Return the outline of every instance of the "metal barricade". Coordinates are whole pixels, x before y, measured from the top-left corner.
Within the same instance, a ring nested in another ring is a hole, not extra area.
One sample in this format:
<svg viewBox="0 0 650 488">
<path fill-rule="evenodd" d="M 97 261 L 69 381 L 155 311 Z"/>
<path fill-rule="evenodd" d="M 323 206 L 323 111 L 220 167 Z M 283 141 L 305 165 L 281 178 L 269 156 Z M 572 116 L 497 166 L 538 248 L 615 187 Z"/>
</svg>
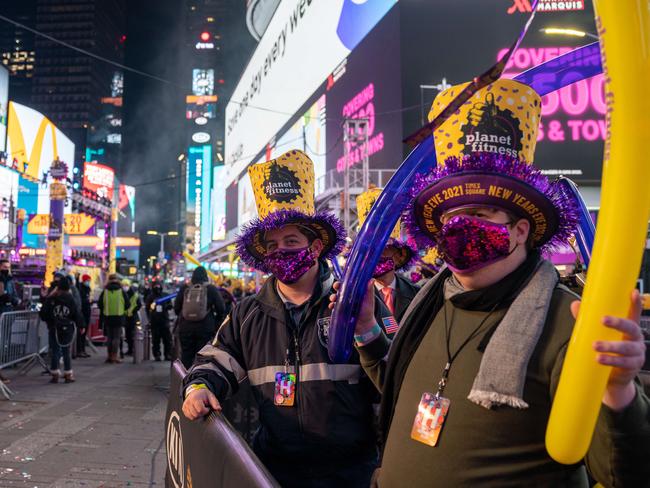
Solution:
<svg viewBox="0 0 650 488">
<path fill-rule="evenodd" d="M 47 344 L 43 344 L 39 332 L 41 328 L 41 321 L 37 312 L 29 311 L 4 312 L 0 317 L 0 370 L 19 363 L 25 362 L 21 369 L 21 373 L 25 373 L 36 363 L 40 364 L 45 371 L 49 371 L 45 362 L 40 355 L 42 349 L 47 349 Z M 0 379 L 0 391 L 8 400 L 13 393 Z"/>
</svg>

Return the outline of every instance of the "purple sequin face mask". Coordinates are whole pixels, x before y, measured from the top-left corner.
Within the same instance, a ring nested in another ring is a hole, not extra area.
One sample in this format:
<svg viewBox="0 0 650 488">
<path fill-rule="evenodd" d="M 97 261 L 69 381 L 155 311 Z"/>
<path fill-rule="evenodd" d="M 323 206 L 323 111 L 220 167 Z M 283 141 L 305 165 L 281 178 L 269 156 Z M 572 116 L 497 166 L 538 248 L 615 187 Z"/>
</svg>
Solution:
<svg viewBox="0 0 650 488">
<path fill-rule="evenodd" d="M 389 257 L 380 257 L 380 258 L 374 270 L 373 274 L 373 278 L 376 278 L 386 273 L 395 269 L 395 265 L 393 259 Z"/>
<path fill-rule="evenodd" d="M 480 219 L 463 216 L 454 216 L 442 227 L 438 242 L 438 249 L 451 270 L 458 273 L 469 273 L 475 271 L 505 258 L 511 254 L 510 245 L 510 235 L 506 224 L 500 224 Z"/>
<path fill-rule="evenodd" d="M 268 268 L 277 279 L 283 283 L 287 284 L 291 284 L 296 282 L 316 263 L 316 259 L 309 247 L 297 249 L 278 249 L 268 254 L 265 259 L 265 263 Z"/>
</svg>

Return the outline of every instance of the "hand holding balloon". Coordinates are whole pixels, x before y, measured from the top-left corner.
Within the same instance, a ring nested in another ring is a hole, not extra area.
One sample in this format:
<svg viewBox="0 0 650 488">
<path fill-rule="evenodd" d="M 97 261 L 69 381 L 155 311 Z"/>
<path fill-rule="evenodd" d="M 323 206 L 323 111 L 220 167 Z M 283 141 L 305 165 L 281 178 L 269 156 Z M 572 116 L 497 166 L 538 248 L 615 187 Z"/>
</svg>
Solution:
<svg viewBox="0 0 650 488">
<path fill-rule="evenodd" d="M 374 279 L 371 279 L 367 287 L 365 295 L 363 298 L 359 315 L 354 331 L 355 335 L 363 335 L 375 326 L 376 320 L 374 314 L 375 303 L 374 284 Z M 328 306 L 332 311 L 336 304 L 338 298 L 338 294 L 341 286 L 339 282 L 335 282 L 333 286 L 335 293 L 330 295 L 330 303 Z"/>
<path fill-rule="evenodd" d="M 644 338 L 639 324 L 642 308 L 641 296 L 636 289 L 631 295 L 631 308 L 628 318 L 604 317 L 602 322 L 605 326 L 623 333 L 623 341 L 596 341 L 593 345 L 593 349 L 599 353 L 596 358 L 599 364 L 612 367 L 603 399 L 603 403 L 613 410 L 618 411 L 624 409 L 635 399 L 636 391 L 633 381 L 643 366 L 645 359 L 645 348 Z M 580 306 L 580 301 L 574 301 L 571 307 L 571 312 L 576 319 Z"/>
</svg>

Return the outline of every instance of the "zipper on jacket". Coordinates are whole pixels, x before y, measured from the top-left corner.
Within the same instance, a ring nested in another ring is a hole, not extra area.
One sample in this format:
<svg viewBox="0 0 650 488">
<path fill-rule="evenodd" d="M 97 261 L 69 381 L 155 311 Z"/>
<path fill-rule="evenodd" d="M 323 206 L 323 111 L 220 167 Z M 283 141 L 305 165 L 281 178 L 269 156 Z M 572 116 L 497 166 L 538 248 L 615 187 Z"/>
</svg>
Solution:
<svg viewBox="0 0 650 488">
<path fill-rule="evenodd" d="M 296 379 L 296 400 L 298 404 L 298 411 L 297 413 L 299 425 L 299 430 L 302 436 L 304 434 L 303 423 L 303 417 L 302 412 L 303 408 L 301 396 L 301 392 L 302 388 L 299 388 L 300 378 L 300 366 L 301 362 L 300 351 L 300 346 L 298 338 L 298 334 L 294 327 L 292 329 L 294 352 L 294 363 Z"/>
</svg>

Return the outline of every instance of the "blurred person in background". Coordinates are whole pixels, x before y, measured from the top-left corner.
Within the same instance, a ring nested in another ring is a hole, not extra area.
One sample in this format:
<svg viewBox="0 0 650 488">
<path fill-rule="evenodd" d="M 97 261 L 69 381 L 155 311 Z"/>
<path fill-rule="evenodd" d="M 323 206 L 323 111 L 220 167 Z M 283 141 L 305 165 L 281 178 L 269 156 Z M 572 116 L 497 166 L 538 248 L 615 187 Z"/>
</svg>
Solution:
<svg viewBox="0 0 650 488">
<path fill-rule="evenodd" d="M 157 300 L 163 297 L 163 290 L 161 282 L 155 282 L 145 302 L 145 309 L 148 316 L 151 329 L 153 354 L 155 361 L 161 361 L 161 352 L 160 343 L 163 342 L 164 360 L 172 360 L 171 350 L 172 352 L 171 335 L 169 325 L 169 310 L 172 308 L 171 299 L 161 303 L 156 303 Z"/>
<path fill-rule="evenodd" d="M 138 291 L 138 287 L 137 283 L 131 284 L 127 278 L 122 281 L 122 287 L 129 299 L 127 307 L 125 331 L 125 336 L 127 347 L 126 356 L 133 356 L 133 339 L 138 317 L 137 312 L 141 309 L 142 305 Z"/>
<path fill-rule="evenodd" d="M 213 338 L 216 332 L 216 328 L 222 323 L 226 316 L 226 307 L 218 288 L 209 283 L 207 272 L 204 267 L 200 266 L 193 271 L 190 285 L 183 285 L 178 292 L 174 304 L 174 309 L 178 319 L 178 332 L 181 349 L 181 360 L 186 369 L 191 366 L 197 352 Z"/>
<path fill-rule="evenodd" d="M 70 291 L 70 281 L 64 277 L 61 277 L 52 291 L 45 299 L 43 306 L 39 313 L 40 317 L 48 326 L 49 343 L 51 362 L 50 368 L 51 378 L 50 383 L 57 383 L 61 375 L 59 365 L 61 358 L 63 358 L 65 383 L 71 383 L 75 381 L 71 364 L 70 346 L 74 343 L 75 329 L 83 326 L 83 317 Z"/>
<path fill-rule="evenodd" d="M 107 340 L 107 352 L 108 356 L 105 362 L 111 364 L 119 363 L 123 362 L 118 357 L 121 335 L 121 331 L 125 324 L 127 305 L 129 301 L 128 297 L 121 287 L 120 281 L 117 274 L 112 274 L 108 276 L 108 281 L 98 300 L 98 306 L 100 310 L 100 318 Z"/>
<path fill-rule="evenodd" d="M 90 324 L 91 310 L 91 287 L 90 289 L 91 277 L 87 274 L 83 274 L 77 285 L 81 301 L 81 311 L 83 318 L 83 327 L 80 327 L 77 336 L 77 357 L 82 358 L 89 358 L 90 356 L 85 350 L 87 333 Z"/>
<path fill-rule="evenodd" d="M 3 313 L 13 311 L 15 307 L 17 307 L 20 302 L 16 289 L 15 283 L 11 273 L 11 263 L 6 259 L 0 259 L 0 315 Z"/>
</svg>

